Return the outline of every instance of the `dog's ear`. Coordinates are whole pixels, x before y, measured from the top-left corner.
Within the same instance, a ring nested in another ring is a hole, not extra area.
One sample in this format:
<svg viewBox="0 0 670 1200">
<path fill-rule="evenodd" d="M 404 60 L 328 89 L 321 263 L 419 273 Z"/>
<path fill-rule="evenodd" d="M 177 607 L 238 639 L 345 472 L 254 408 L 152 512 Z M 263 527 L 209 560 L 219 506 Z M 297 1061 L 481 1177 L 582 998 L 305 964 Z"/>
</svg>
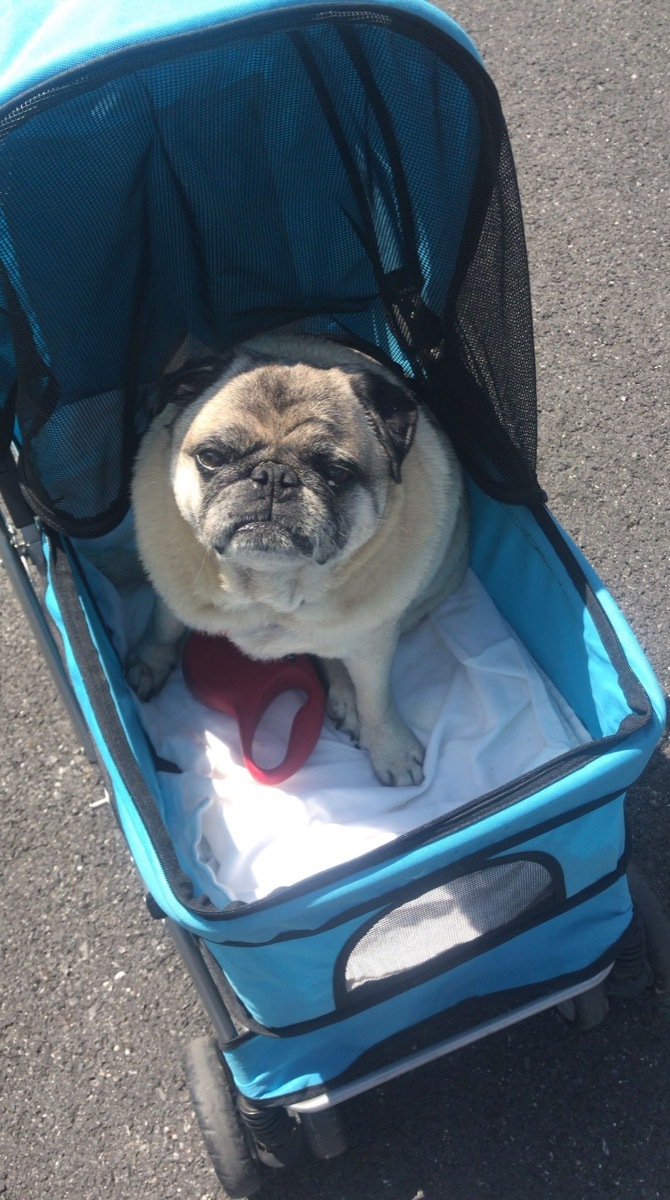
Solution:
<svg viewBox="0 0 670 1200">
<path fill-rule="evenodd" d="M 391 475 L 397 484 L 401 479 L 401 466 L 413 442 L 418 416 L 418 402 L 409 390 L 374 371 L 363 370 L 351 374 L 351 383 L 354 391 L 364 408 L 389 459 Z"/>
<path fill-rule="evenodd" d="M 176 370 L 164 375 L 158 386 L 154 410 L 155 415 L 161 412 L 170 404 L 176 405 L 179 409 L 186 407 L 200 395 L 223 374 L 234 358 L 232 352 L 211 355 L 201 359 L 189 359 Z"/>
</svg>

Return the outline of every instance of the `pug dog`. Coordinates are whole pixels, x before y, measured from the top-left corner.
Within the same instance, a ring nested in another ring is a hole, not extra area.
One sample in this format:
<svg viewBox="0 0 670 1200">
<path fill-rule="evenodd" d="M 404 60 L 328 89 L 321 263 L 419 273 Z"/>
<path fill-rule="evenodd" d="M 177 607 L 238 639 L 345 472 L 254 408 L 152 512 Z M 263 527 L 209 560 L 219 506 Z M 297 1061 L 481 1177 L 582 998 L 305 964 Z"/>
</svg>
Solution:
<svg viewBox="0 0 670 1200">
<path fill-rule="evenodd" d="M 127 679 L 142 699 L 159 690 L 176 661 L 185 628 L 225 635 L 250 657 L 266 660 L 303 652 L 319 658 L 328 683 L 328 713 L 367 753 L 381 783 L 408 787 L 421 783 L 424 748 L 398 714 L 389 681 L 399 633 L 413 626 L 462 581 L 468 562 L 468 511 L 462 470 L 451 445 L 400 377 L 367 355 L 323 338 L 274 335 L 248 341 L 230 353 L 189 363 L 166 380 L 165 406 L 143 437 L 135 465 L 132 493 L 138 552 L 157 596 L 152 619 L 127 664 Z"/>
</svg>

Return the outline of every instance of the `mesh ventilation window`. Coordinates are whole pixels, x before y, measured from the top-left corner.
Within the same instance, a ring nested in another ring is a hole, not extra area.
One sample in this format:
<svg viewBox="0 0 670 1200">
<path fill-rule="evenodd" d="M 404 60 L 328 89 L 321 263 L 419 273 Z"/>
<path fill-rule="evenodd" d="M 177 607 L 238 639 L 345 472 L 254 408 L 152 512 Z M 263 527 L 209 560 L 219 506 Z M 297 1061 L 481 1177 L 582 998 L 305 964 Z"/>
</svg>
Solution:
<svg viewBox="0 0 670 1200">
<path fill-rule="evenodd" d="M 156 62 L 149 46 L 124 55 L 116 76 L 105 59 L 0 123 L 0 364 L 0 384 L 16 368 L 15 415 L 8 385 L 0 396 L 0 436 L 16 418 L 23 447 L 23 484 L 37 512 L 64 533 L 87 535 L 113 527 L 124 508 L 137 442 L 150 419 L 155 383 L 188 337 L 212 351 L 280 325 L 338 337 L 400 365 L 454 439 L 461 456 L 484 487 L 506 499 L 537 499 L 533 343 L 524 237 L 513 163 L 496 91 L 481 66 L 449 36 L 399 10 L 379 21 L 363 12 L 339 19 L 298 11 L 209 33 L 207 43 L 175 39 Z"/>
<path fill-rule="evenodd" d="M 550 900 L 554 894 L 553 878 L 546 866 L 536 861 L 523 860 L 498 864 L 451 881 L 401 905 L 378 920 L 357 943 L 347 959 L 344 976 L 346 993 L 351 993 L 366 984 L 375 983 L 421 967 L 451 950 L 509 926 L 523 915 Z"/>
</svg>

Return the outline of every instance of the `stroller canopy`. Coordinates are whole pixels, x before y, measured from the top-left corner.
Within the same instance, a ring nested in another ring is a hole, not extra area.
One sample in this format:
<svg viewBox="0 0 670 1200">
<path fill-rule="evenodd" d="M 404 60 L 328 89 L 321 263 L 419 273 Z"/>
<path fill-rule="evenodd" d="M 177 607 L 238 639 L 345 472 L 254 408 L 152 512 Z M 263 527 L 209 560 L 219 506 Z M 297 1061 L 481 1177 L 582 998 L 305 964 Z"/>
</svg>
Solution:
<svg viewBox="0 0 670 1200">
<path fill-rule="evenodd" d="M 4 42 L 0 58 L 0 453 L 14 433 L 21 448 L 22 483 L 36 511 L 56 529 L 88 536 L 110 529 L 126 511 L 132 459 L 152 412 L 158 380 L 181 356 L 218 349 L 272 328 L 287 327 L 343 339 L 401 370 L 452 437 L 472 475 L 491 495 L 528 504 L 542 497 L 535 476 L 535 376 L 527 265 L 519 200 L 510 148 L 495 89 L 465 34 L 438 10 L 423 2 L 344 4 L 203 0 L 143 0 L 135 5 L 11 1 L 0 22 Z"/>
</svg>

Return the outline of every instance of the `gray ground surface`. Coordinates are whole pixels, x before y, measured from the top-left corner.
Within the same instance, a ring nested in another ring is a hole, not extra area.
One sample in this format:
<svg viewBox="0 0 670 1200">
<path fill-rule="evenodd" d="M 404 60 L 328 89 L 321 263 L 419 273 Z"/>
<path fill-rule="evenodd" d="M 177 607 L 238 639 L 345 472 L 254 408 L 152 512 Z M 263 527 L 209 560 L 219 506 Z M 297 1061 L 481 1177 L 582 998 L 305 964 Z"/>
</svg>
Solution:
<svg viewBox="0 0 670 1200">
<path fill-rule="evenodd" d="M 670 673 L 668 537 L 668 345 L 664 337 L 668 274 L 668 10 L 665 0 L 582 0 L 570 3 L 456 1 L 450 9 L 473 35 L 500 90 L 512 137 L 525 211 L 535 310 L 540 403 L 541 473 L 551 504 L 621 603 L 667 690 Z M 95 770 L 84 761 L 0 571 L 0 827 L 2 831 L 0 1030 L 1 1046 L 0 1195 L 10 1200 L 213 1200 L 217 1192 L 182 1081 L 180 1055 L 187 1040 L 207 1029 L 199 1005 L 162 929 L 146 917 L 140 888 L 107 808 L 90 808 L 100 796 Z M 298 1174 L 274 1178 L 266 1193 L 273 1200 L 455 1200 L 536 1198 L 649 1200 L 670 1195 L 670 1019 L 663 1001 L 617 1006 L 602 1028 L 579 1038 L 553 1014 L 545 1015 L 347 1105 L 351 1151 L 329 1166 L 310 1162 Z M 660 896 L 669 903 L 670 763 L 662 750 L 630 797 L 635 852 Z"/>
</svg>

